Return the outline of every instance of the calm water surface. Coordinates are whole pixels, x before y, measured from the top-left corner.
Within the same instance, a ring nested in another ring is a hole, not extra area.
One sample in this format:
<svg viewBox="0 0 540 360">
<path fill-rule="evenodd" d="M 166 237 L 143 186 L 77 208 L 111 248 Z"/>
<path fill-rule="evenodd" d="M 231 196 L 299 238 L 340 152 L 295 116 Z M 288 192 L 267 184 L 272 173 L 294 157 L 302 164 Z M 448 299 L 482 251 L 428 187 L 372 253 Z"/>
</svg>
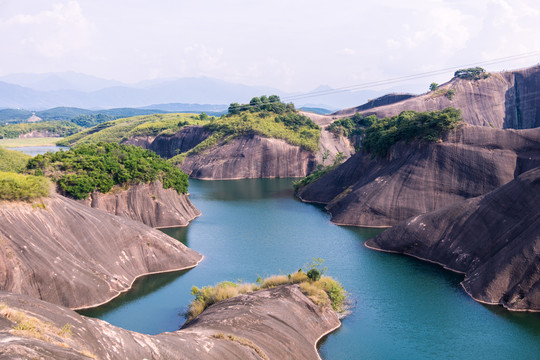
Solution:
<svg viewBox="0 0 540 360">
<path fill-rule="evenodd" d="M 13 150 L 20 151 L 31 156 L 35 156 L 39 154 L 44 154 L 47 152 L 56 152 L 60 150 L 64 150 L 65 151 L 69 149 L 69 147 L 51 145 L 49 146 L 33 146 L 19 147 L 15 147 L 9 148 L 9 150 Z"/>
<path fill-rule="evenodd" d="M 152 276 L 137 281 L 133 290 L 107 305 L 84 313 L 127 329 L 150 334 L 177 330 L 185 320 L 183 314 L 192 298 L 190 291 L 192 286 L 212 285 L 225 280 L 255 281 L 257 276 L 293 272 L 315 257 L 324 258 L 330 274 L 342 282 L 356 303 L 353 313 L 343 320 L 341 328 L 320 342 L 320 354 L 325 359 L 540 359 L 540 314 L 512 313 L 497 307 L 489 307 L 476 303 L 463 292 L 459 284 L 463 277 L 436 266 L 403 256 L 375 252 L 364 247 L 365 240 L 377 234 L 379 230 L 335 226 L 331 223 L 329 215 L 317 206 L 301 203 L 293 197 L 290 179 L 257 179 L 232 181 L 190 181 L 191 200 L 204 214 L 187 227 L 163 230 L 205 256 L 201 264 L 190 271 Z"/>
</svg>

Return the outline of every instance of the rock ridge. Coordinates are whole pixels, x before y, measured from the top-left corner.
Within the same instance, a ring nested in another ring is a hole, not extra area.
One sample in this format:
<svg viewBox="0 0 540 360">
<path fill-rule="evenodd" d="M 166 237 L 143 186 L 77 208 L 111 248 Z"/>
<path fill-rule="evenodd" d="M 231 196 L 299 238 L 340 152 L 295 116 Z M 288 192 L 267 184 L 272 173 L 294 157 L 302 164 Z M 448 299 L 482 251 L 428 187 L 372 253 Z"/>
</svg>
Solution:
<svg viewBox="0 0 540 360">
<path fill-rule="evenodd" d="M 451 270 L 465 274 L 462 286 L 471 297 L 482 303 L 501 305 L 511 310 L 524 311 L 540 311 L 540 238 L 540 171 L 539 167 L 522 174 L 511 182 L 483 196 L 475 198 L 426 214 L 417 216 L 387 230 L 376 237 L 367 241 L 366 246 L 372 249 L 400 253 L 437 263 Z"/>
<path fill-rule="evenodd" d="M 331 115 L 339 117 L 350 116 L 358 112 L 364 115 L 375 115 L 380 118 L 394 116 L 406 110 L 427 111 L 441 110 L 451 106 L 462 110 L 463 120 L 467 123 L 473 125 L 500 128 L 526 129 L 540 127 L 540 96 L 538 92 L 540 85 L 540 64 L 529 68 L 513 71 L 493 73 L 487 79 L 474 80 L 455 78 L 448 82 L 439 86 L 438 90 L 386 105 L 366 109 L 364 105 L 358 107 L 341 110 Z M 454 91 L 454 96 L 447 95 L 449 91 Z"/>
<path fill-rule="evenodd" d="M 109 301 L 130 288 L 136 278 L 147 274 L 180 270 L 194 267 L 202 260 L 202 256 L 174 239 L 137 221 L 109 214 L 56 194 L 37 204 L 2 202 L 0 206 L 0 217 L 2 224 L 0 231 L 0 289 L 31 296 L 72 308 L 93 307 Z"/>
<path fill-rule="evenodd" d="M 56 359 L 60 358 L 85 359 L 92 357 L 102 359 L 133 359 L 137 358 L 158 359 L 302 359 L 310 360 L 320 358 L 315 345 L 321 337 L 341 326 L 337 314 L 328 306 L 321 308 L 303 294 L 297 285 L 289 285 L 261 291 L 222 301 L 213 305 L 179 331 L 162 333 L 157 335 L 146 335 L 118 328 L 101 320 L 84 317 L 69 309 L 24 296 L 0 291 L 0 302 L 5 310 L 18 311 L 43 323 L 50 324 L 46 336 L 41 338 L 31 337 L 24 332 L 13 330 L 15 324 L 6 316 L 0 316 L 0 332 L 2 339 L 0 357 L 19 358 L 37 357 L 43 359 Z M 66 336 L 55 330 L 65 328 L 66 324 L 70 324 L 70 334 Z"/>
<path fill-rule="evenodd" d="M 188 225 L 190 221 L 201 215 L 200 211 L 192 204 L 187 194 L 179 194 L 173 189 L 164 189 L 161 183 L 157 181 L 153 183 L 133 185 L 126 190 L 114 191 L 105 194 L 97 192 L 92 193 L 88 199 L 81 201 L 85 204 L 94 208 L 105 211 L 111 214 L 124 217 L 141 222 L 149 226 L 157 228 L 180 226 L 184 226 Z"/>
<path fill-rule="evenodd" d="M 446 135 L 441 142 L 415 142 L 408 144 L 401 142 L 393 146 L 385 158 L 373 158 L 370 154 L 360 151 L 339 167 L 308 186 L 298 190 L 297 196 L 304 201 L 326 204 L 326 208 L 332 215 L 332 222 L 342 225 L 377 227 L 385 227 L 394 225 L 411 217 L 428 212 L 474 197 L 482 195 L 509 182 L 522 173 L 540 165 L 540 128 L 523 130 L 497 129 L 487 127 L 465 126 Z"/>
</svg>

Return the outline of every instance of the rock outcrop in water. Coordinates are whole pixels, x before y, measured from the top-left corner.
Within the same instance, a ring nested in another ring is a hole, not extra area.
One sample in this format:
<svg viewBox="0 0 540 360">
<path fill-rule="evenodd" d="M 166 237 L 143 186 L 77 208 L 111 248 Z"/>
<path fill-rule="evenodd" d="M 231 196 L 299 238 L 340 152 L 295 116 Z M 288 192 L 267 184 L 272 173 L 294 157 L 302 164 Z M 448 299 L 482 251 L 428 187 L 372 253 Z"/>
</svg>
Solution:
<svg viewBox="0 0 540 360">
<path fill-rule="evenodd" d="M 540 311 L 540 167 L 524 173 L 508 184 L 485 195 L 433 212 L 415 217 L 391 228 L 366 243 L 369 248 L 405 254 L 440 264 L 449 269 L 466 274 L 462 286 L 475 300 L 490 304 L 499 304 L 511 310 L 529 310 Z"/>
<path fill-rule="evenodd" d="M 275 288 L 233 298 L 214 304 L 179 331 L 154 335 L 146 335 L 118 328 L 100 320 L 82 316 L 68 309 L 24 296 L 0 292 L 0 335 L 2 342 L 0 357 L 13 358 L 68 359 L 86 359 L 90 357 L 102 359 L 248 359 L 303 359 L 310 360 L 319 358 L 315 345 L 322 336 L 336 329 L 340 324 L 336 314 L 329 306 L 321 308 L 300 292 L 298 285 L 289 285 Z M 47 324 L 41 337 L 28 331 L 13 330 L 15 314 L 36 324 Z M 67 325 L 70 332 L 63 332 Z"/>
<path fill-rule="evenodd" d="M 357 153 L 341 166 L 315 182 L 299 190 L 297 194 L 303 201 L 323 203 L 332 215 L 332 221 L 338 224 L 347 225 L 379 227 L 392 226 L 411 217 L 428 212 L 474 197 L 482 195 L 513 180 L 517 175 L 540 165 L 540 128 L 523 130 L 504 130 L 485 127 L 466 126 L 445 135 L 442 142 L 416 142 L 408 144 L 402 142 L 393 146 L 385 158 L 375 158 L 363 152 Z"/>
<path fill-rule="evenodd" d="M 363 106 L 341 110 L 331 115 L 340 117 L 352 115 L 357 112 L 366 115 L 374 114 L 378 117 L 388 117 L 396 115 L 405 110 L 428 111 L 440 110 L 450 107 L 461 109 L 464 121 L 472 125 L 500 128 L 507 128 L 522 129 L 540 127 L 540 95 L 537 91 L 540 87 L 540 67 L 539 65 L 527 69 L 497 73 L 493 73 L 487 79 L 474 80 L 455 78 L 449 82 L 440 86 L 438 90 L 390 104 L 367 109 Z M 453 91 L 454 95 L 449 95 L 447 91 Z"/>
<path fill-rule="evenodd" d="M 92 307 L 108 301 L 122 292 L 128 290 L 136 278 L 146 274 L 191 268 L 197 265 L 203 257 L 176 240 L 139 222 L 109 214 L 84 205 L 76 201 L 54 194 L 38 206 L 25 203 L 4 202 L 0 203 L 0 247 L 0 289 L 28 295 L 72 308 Z"/>
<path fill-rule="evenodd" d="M 199 210 L 192 204 L 187 194 L 179 194 L 173 189 L 164 189 L 160 182 L 158 181 L 150 184 L 141 184 L 130 186 L 127 190 L 113 191 L 106 194 L 95 192 L 91 194 L 89 199 L 81 201 L 87 205 L 107 212 L 111 214 L 125 217 L 139 221 L 149 226 L 157 228 L 179 226 L 186 226 L 192 220 L 201 214 Z"/>
</svg>

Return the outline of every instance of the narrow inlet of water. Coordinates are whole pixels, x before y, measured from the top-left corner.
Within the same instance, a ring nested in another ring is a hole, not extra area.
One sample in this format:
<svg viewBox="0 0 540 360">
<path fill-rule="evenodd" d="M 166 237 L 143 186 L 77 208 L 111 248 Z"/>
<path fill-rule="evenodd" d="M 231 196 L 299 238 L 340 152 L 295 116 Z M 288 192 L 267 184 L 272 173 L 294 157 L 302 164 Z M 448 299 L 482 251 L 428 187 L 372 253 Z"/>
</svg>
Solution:
<svg viewBox="0 0 540 360">
<path fill-rule="evenodd" d="M 316 257 L 324 259 L 330 275 L 342 282 L 355 304 L 352 314 L 343 319 L 341 328 L 328 336 L 320 343 L 320 355 L 326 359 L 537 359 L 540 353 L 540 314 L 512 313 L 501 308 L 481 305 L 467 296 L 459 284 L 463 277 L 444 270 L 438 266 L 403 256 L 376 252 L 365 248 L 363 244 L 382 230 L 335 226 L 321 207 L 303 203 L 294 198 L 290 179 L 254 179 L 230 181 L 190 181 L 191 200 L 204 214 L 185 228 L 173 228 L 162 230 L 206 257 L 200 265 L 188 271 L 150 276 L 138 280 L 132 290 L 107 305 L 80 313 L 100 318 L 117 326 L 148 334 L 178 330 L 185 321 L 183 314 L 192 298 L 190 291 L 192 286 L 212 285 L 225 280 L 254 282 L 258 276 L 294 272 Z"/>
</svg>

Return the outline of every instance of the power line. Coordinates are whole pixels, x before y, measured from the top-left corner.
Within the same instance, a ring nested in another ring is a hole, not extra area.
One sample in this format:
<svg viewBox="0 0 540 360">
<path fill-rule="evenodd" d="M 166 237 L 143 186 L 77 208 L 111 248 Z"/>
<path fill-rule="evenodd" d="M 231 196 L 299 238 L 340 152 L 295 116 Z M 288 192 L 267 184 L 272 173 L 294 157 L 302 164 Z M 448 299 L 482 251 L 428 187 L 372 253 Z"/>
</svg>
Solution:
<svg viewBox="0 0 540 360">
<path fill-rule="evenodd" d="M 513 60 L 518 60 L 540 55 L 540 50 L 531 52 L 488 60 L 456 66 L 420 73 L 393 78 L 382 80 L 367 82 L 333 89 L 317 91 L 285 97 L 281 100 L 285 102 L 291 102 L 302 99 L 346 92 L 354 90 L 359 90 L 382 85 L 388 85 L 435 75 L 439 75 L 450 71 L 454 71 L 463 68 L 482 65 L 491 65 L 505 62 Z"/>
</svg>

